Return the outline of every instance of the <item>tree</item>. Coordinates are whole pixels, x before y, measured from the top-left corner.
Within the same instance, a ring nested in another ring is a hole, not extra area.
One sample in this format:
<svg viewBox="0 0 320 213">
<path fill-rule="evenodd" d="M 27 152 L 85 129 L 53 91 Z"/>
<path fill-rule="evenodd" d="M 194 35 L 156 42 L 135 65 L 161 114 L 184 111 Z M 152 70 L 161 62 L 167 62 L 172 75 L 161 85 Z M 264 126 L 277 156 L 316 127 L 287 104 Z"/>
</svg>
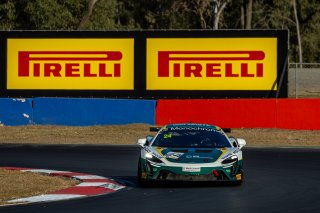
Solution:
<svg viewBox="0 0 320 213">
<path fill-rule="evenodd" d="M 242 0 L 241 11 L 241 28 L 244 29 L 251 29 L 252 19 L 252 12 L 253 0 Z"/>
<path fill-rule="evenodd" d="M 92 14 L 94 6 L 98 0 L 88 0 L 88 7 L 86 12 L 79 25 L 78 30 L 82 29 L 83 27 L 90 18 L 90 17 Z"/>
<path fill-rule="evenodd" d="M 201 28 L 202 29 L 218 29 L 221 18 L 224 10 L 227 5 L 231 0 L 176 0 L 173 4 L 174 17 L 179 17 L 179 14 L 184 14 L 185 20 L 187 20 L 186 25 L 188 28 L 197 29 Z"/>
<path fill-rule="evenodd" d="M 293 7 L 292 0 L 285 0 L 281 1 L 273 0 L 257 0 L 253 2 L 253 7 L 252 28 L 257 29 L 288 29 L 290 33 L 290 60 L 295 62 L 300 61 L 299 44 L 298 37 L 300 37 L 303 55 L 303 62 L 312 62 L 319 60 L 320 46 L 320 5 L 317 0 L 304 0 L 296 1 L 296 19 Z M 299 22 L 300 36 L 298 36 L 296 22 Z"/>
<path fill-rule="evenodd" d="M 79 21 L 78 20 L 82 10 L 82 3 L 84 0 L 35 0 L 34 1 L 22 0 L 16 1 L 12 0 L 8 0 L 5 2 L 0 3 L 0 18 L 1 16 L 0 25 L 1 29 L 16 30 L 57 30 L 61 29 L 66 30 L 76 29 Z"/>
<path fill-rule="evenodd" d="M 244 0 L 238 1 L 222 0 L 103 0 L 2 0 L 0 3 L 0 30 L 7 30 L 102 30 L 131 29 L 248 29 L 288 29 L 290 32 L 290 61 L 310 62 L 320 61 L 320 7 L 319 0 L 254 0 Z"/>
<path fill-rule="evenodd" d="M 98 0 L 94 5 L 93 9 L 89 18 L 81 27 L 82 30 L 112 30 L 120 28 L 117 24 L 118 10 L 118 5 L 117 0 Z M 84 13 L 86 14 L 89 12 L 87 11 Z"/>
<path fill-rule="evenodd" d="M 292 0 L 294 14 L 296 27 L 297 35 L 298 44 L 299 54 L 299 63 L 301 67 L 301 65 L 303 60 L 302 57 L 302 51 L 301 42 L 300 29 L 298 17 L 296 4 L 296 0 Z"/>
<path fill-rule="evenodd" d="M 5 30 L 10 30 L 15 28 L 16 22 L 15 24 L 16 14 L 16 9 L 13 0 L 7 0 L 7 1 L 0 4 L 0 29 Z"/>
<path fill-rule="evenodd" d="M 215 29 L 215 30 L 219 28 L 219 21 L 222 14 L 225 8 L 230 1 L 231 0 L 213 0 L 214 15 L 213 22 L 213 29 Z"/>
</svg>

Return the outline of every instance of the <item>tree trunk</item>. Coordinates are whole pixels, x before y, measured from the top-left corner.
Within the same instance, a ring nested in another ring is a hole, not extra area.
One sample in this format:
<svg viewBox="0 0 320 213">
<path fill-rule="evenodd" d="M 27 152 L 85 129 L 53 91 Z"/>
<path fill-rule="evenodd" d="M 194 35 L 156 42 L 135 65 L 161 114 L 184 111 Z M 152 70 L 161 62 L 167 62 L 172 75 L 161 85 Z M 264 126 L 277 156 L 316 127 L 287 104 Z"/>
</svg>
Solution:
<svg viewBox="0 0 320 213">
<path fill-rule="evenodd" d="M 252 15 L 252 6 L 253 2 L 254 1 L 250 0 L 247 2 L 246 9 L 246 29 L 251 29 Z"/>
<path fill-rule="evenodd" d="M 230 0 L 226 0 L 221 3 L 220 1 L 220 5 L 218 2 L 219 7 L 218 5 L 218 12 L 216 14 L 214 21 L 214 25 L 213 29 L 215 30 L 218 29 L 219 20 L 222 13 L 227 4 Z"/>
<path fill-rule="evenodd" d="M 81 30 L 89 19 L 91 18 L 89 17 L 93 14 L 92 13 L 95 3 L 99 0 L 88 0 L 88 9 L 86 13 L 82 19 L 78 27 L 78 30 Z"/>
<path fill-rule="evenodd" d="M 217 17 L 218 8 L 218 4 L 217 0 L 213 0 L 213 20 L 212 18 L 213 22 L 212 25 L 214 30 L 216 30 L 215 25 L 215 21 Z"/>
<path fill-rule="evenodd" d="M 245 2 L 244 4 L 245 0 L 243 0 L 243 4 L 241 4 L 241 15 L 240 19 L 241 23 L 241 29 L 244 29 L 245 27 Z"/>
<path fill-rule="evenodd" d="M 204 18 L 202 13 L 199 14 L 200 18 L 201 28 L 204 29 L 206 29 L 206 22 Z"/>
<path fill-rule="evenodd" d="M 299 54 L 299 67 L 301 68 L 303 60 L 302 57 L 302 49 L 301 44 L 300 29 L 298 17 L 296 4 L 296 0 L 292 0 L 294 13 L 296 25 L 297 35 L 298 44 Z"/>
</svg>

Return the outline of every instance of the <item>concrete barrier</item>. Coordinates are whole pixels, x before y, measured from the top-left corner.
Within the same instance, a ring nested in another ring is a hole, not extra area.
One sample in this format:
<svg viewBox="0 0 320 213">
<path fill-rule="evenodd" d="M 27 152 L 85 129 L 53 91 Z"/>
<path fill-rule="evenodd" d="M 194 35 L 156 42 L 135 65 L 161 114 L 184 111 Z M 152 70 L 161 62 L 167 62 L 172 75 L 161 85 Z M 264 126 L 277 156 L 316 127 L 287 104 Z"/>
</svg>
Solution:
<svg viewBox="0 0 320 213">
<path fill-rule="evenodd" d="M 250 128 L 254 127 L 269 128 L 275 128 L 276 107 L 276 103 L 274 99 L 261 99 L 257 100 L 245 99 L 217 99 L 215 100 L 211 99 L 209 100 L 159 100 L 157 104 L 156 115 L 156 124 L 161 125 L 169 123 L 191 122 L 196 123 L 201 123 L 214 124 L 222 127 L 237 128 Z"/>
<path fill-rule="evenodd" d="M 320 121 L 319 123 L 320 115 L 320 99 L 278 99 L 277 102 L 277 115 L 276 126 L 277 128 L 296 129 L 301 129 L 320 130 Z"/>
<path fill-rule="evenodd" d="M 144 123 L 161 125 L 186 122 L 215 124 L 222 127 L 239 128 L 274 128 L 295 129 L 320 130 L 320 122 L 317 121 L 320 117 L 320 99 L 214 99 L 172 100 L 141 100 L 123 99 L 57 98 L 45 98 L 23 99 L 0 98 L 0 125 L 25 125 L 29 124 L 46 125 L 65 125 L 78 126 L 101 125 L 114 125 L 134 123 Z"/>
<path fill-rule="evenodd" d="M 179 123 L 184 122 L 203 123 L 214 124 L 222 127 L 239 128 L 273 128 L 319 130 L 320 128 L 320 122 L 316 121 L 320 118 L 320 99 L 214 99 L 202 100 L 158 100 L 156 112 L 156 125 L 164 125 L 170 123 Z"/>
<path fill-rule="evenodd" d="M 32 124 L 33 122 L 33 114 L 32 103 L 32 99 L 20 99 L 4 98 L 0 98 L 0 125 L 12 126 Z"/>
<path fill-rule="evenodd" d="M 110 125 L 134 123 L 147 123 L 151 125 L 155 123 L 155 109 L 156 101 L 152 100 L 145 100 L 105 99 L 75 98 L 34 98 L 34 124 L 55 125 L 87 126 L 90 125 Z"/>
</svg>

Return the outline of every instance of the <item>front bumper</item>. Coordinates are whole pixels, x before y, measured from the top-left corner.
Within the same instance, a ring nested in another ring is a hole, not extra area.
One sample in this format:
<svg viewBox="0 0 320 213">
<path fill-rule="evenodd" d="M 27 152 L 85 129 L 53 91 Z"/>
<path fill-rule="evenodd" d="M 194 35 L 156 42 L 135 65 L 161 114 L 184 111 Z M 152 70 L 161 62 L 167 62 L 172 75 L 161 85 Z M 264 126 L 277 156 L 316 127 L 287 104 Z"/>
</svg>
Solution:
<svg viewBox="0 0 320 213">
<path fill-rule="evenodd" d="M 199 166 L 201 171 L 193 172 L 187 172 L 183 171 L 183 167 L 175 166 L 176 167 L 156 164 L 144 159 L 140 159 L 141 167 L 141 178 L 147 180 L 167 180 L 190 181 L 238 181 L 242 179 L 242 160 L 237 162 L 232 165 L 228 167 L 211 167 Z"/>
</svg>

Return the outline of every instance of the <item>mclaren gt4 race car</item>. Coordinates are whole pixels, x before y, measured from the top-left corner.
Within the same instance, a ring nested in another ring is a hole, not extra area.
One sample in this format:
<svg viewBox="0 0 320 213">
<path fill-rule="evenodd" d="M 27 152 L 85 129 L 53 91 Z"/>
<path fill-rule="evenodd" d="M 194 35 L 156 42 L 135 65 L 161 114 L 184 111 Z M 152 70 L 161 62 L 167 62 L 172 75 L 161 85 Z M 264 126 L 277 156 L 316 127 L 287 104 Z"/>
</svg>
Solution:
<svg viewBox="0 0 320 213">
<path fill-rule="evenodd" d="M 243 166 L 242 153 L 241 149 L 246 143 L 244 139 L 238 139 L 227 136 L 224 130 L 216 126 L 201 124 L 170 124 L 159 129 L 155 137 L 149 136 L 146 138 L 138 140 L 138 144 L 142 147 L 139 160 L 138 169 L 138 181 L 141 185 L 151 180 L 202 181 L 233 181 L 240 184 L 243 179 Z"/>
</svg>

